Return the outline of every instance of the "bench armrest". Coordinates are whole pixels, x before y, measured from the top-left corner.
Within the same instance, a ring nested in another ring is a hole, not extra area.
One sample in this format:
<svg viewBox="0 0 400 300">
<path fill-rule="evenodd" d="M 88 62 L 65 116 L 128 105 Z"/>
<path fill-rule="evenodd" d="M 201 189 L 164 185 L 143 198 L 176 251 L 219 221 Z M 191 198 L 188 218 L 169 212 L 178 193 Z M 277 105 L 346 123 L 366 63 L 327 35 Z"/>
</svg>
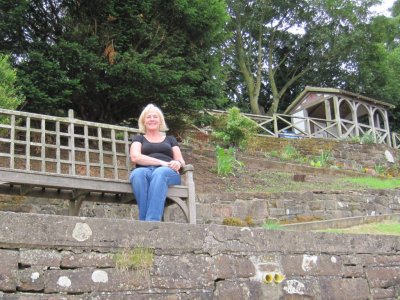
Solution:
<svg viewBox="0 0 400 300">
<path fill-rule="evenodd" d="M 186 165 L 182 168 L 180 170 L 180 174 L 184 174 L 188 172 L 193 172 L 194 170 L 194 169 L 193 165 L 189 164 Z"/>
</svg>

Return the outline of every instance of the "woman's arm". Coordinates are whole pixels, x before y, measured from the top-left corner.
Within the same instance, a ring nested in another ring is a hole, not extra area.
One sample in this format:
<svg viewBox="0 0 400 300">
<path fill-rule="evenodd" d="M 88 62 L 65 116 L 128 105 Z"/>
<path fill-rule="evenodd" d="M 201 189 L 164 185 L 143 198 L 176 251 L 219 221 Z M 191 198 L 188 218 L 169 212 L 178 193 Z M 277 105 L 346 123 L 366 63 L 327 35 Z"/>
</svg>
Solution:
<svg viewBox="0 0 400 300">
<path fill-rule="evenodd" d="M 142 144 L 139 142 L 133 142 L 130 148 L 130 158 L 132 163 L 147 166 L 168 166 L 168 162 L 167 162 L 142 154 L 141 151 Z"/>
<path fill-rule="evenodd" d="M 174 146 L 173 148 L 172 146 L 173 156 L 173 160 L 178 161 L 180 164 L 180 168 L 185 166 L 185 162 L 184 160 L 180 149 L 179 146 Z"/>
</svg>

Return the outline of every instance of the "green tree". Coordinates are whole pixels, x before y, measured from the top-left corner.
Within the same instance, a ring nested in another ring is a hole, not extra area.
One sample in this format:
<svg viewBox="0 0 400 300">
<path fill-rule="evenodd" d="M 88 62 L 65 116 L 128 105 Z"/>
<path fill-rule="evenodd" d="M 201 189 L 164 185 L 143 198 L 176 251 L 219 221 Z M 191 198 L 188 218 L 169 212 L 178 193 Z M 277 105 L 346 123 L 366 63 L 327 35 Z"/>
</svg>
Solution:
<svg viewBox="0 0 400 300">
<path fill-rule="evenodd" d="M 11 109 L 13 110 L 18 108 L 24 101 L 24 97 L 20 94 L 19 89 L 16 85 L 16 72 L 11 66 L 9 62 L 9 56 L 0 54 L 0 108 Z"/>
<path fill-rule="evenodd" d="M 211 105 L 223 97 L 221 90 L 222 78 L 217 47 L 224 39 L 223 27 L 227 19 L 225 4 L 223 0 L 176 0 L 172 1 L 154 0 L 119 0 L 107 1 L 103 0 L 85 1 L 59 0 L 42 0 L 22 1 L 12 4 L 4 0 L 0 0 L 0 11 L 4 11 L 5 21 L 0 21 L 0 29 L 7 28 L 6 21 L 14 26 L 15 30 L 6 30 L 0 34 L 0 45 L 20 58 L 17 64 L 22 85 L 27 98 L 27 110 L 63 114 L 69 108 L 74 109 L 79 117 L 89 120 L 109 122 L 115 123 L 138 115 L 145 104 L 152 102 L 160 106 L 168 116 L 178 117 L 181 113 Z"/>
<path fill-rule="evenodd" d="M 322 80 L 338 70 L 350 60 L 353 49 L 363 41 L 362 28 L 368 16 L 368 8 L 379 1 L 373 0 L 367 0 L 362 2 L 353 0 L 332 0 L 328 1 L 312 0 L 281 1 L 267 0 L 246 1 L 242 0 L 229 0 L 228 4 L 231 20 L 229 27 L 233 32 L 232 39 L 227 45 L 227 56 L 226 61 L 233 61 L 233 73 L 242 75 L 242 80 L 252 112 L 256 114 L 262 113 L 260 107 L 268 109 L 268 114 L 272 114 L 278 111 L 282 100 L 291 90 L 295 85 L 301 83 L 301 79 L 312 73 L 311 77 Z"/>
<path fill-rule="evenodd" d="M 352 67 L 346 76 L 342 77 L 346 80 L 346 89 L 359 93 L 367 95 L 373 98 L 391 103 L 397 106 L 391 113 L 391 126 L 395 129 L 400 129 L 400 53 L 400 24 L 399 5 L 400 1 L 396 1 L 392 8 L 392 17 L 378 16 L 373 18 L 365 29 L 365 40 L 354 53 Z"/>
</svg>

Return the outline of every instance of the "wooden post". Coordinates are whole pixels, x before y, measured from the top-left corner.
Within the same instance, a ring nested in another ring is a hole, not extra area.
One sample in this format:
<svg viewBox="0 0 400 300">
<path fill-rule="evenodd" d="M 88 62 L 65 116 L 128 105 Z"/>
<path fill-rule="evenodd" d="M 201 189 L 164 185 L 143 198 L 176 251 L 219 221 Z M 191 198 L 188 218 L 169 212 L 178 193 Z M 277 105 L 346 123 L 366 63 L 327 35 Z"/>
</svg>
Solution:
<svg viewBox="0 0 400 300">
<path fill-rule="evenodd" d="M 196 217 L 197 219 L 196 212 L 196 207 L 195 190 L 195 186 L 193 178 L 193 168 L 192 166 L 190 171 L 189 169 L 187 173 L 186 171 L 186 183 L 188 187 L 188 194 L 189 192 L 188 198 L 189 218 L 189 222 L 192 224 L 196 224 Z"/>
<path fill-rule="evenodd" d="M 277 136 L 278 138 L 279 128 L 278 130 L 277 116 L 275 112 L 273 115 L 274 134 L 276 138 Z"/>
<path fill-rule="evenodd" d="M 387 110 L 384 110 L 384 124 L 385 130 L 387 134 L 387 140 L 386 138 L 387 144 L 390 147 L 392 147 L 392 143 L 390 129 L 389 125 L 388 116 Z"/>
<path fill-rule="evenodd" d="M 340 114 L 339 105 L 338 97 L 336 95 L 334 98 L 333 96 L 334 111 L 335 119 L 337 126 L 337 135 L 340 139 L 342 137 L 341 122 Z"/>
<path fill-rule="evenodd" d="M 69 158 L 69 174 L 71 175 L 75 175 L 75 147 L 74 128 L 74 112 L 71 108 L 70 110 L 69 108 L 68 113 L 69 122 L 68 127 L 68 132 L 69 136 L 68 138 Z"/>
</svg>

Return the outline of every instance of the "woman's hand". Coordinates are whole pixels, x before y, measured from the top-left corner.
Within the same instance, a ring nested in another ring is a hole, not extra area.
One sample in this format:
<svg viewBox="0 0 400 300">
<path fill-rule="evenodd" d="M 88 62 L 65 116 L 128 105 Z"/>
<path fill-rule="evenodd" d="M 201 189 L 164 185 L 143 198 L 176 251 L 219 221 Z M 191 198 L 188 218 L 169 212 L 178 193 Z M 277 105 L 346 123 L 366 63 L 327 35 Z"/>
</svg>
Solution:
<svg viewBox="0 0 400 300">
<path fill-rule="evenodd" d="M 179 173 L 179 171 L 182 165 L 180 161 L 176 160 L 172 160 L 168 163 L 168 167 L 169 167 Z"/>
</svg>

